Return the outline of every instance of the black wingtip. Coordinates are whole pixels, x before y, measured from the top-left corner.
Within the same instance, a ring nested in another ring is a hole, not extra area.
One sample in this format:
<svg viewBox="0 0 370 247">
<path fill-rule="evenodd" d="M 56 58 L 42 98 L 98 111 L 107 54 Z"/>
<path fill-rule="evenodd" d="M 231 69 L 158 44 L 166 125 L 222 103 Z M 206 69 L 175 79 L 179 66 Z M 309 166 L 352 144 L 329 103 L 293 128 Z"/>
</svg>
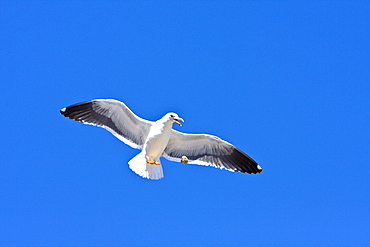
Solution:
<svg viewBox="0 0 370 247">
<path fill-rule="evenodd" d="M 73 119 L 77 121 L 81 121 L 80 120 L 76 115 L 78 115 L 84 112 L 91 111 L 92 109 L 92 101 L 85 101 L 87 102 L 83 102 L 68 106 L 60 110 L 60 114 L 71 119 Z"/>
<path fill-rule="evenodd" d="M 261 166 L 259 164 L 257 167 L 258 170 L 257 173 L 261 173 L 263 170 Z"/>
<path fill-rule="evenodd" d="M 60 110 L 60 114 L 64 116 L 66 111 L 66 108 L 64 108 Z"/>
<path fill-rule="evenodd" d="M 239 172 L 251 174 L 257 174 L 262 172 L 262 170 L 261 166 L 258 165 L 256 161 L 255 161 L 249 156 L 240 150 L 236 148 L 235 148 L 233 153 L 232 154 L 233 160 L 237 166 Z"/>
</svg>

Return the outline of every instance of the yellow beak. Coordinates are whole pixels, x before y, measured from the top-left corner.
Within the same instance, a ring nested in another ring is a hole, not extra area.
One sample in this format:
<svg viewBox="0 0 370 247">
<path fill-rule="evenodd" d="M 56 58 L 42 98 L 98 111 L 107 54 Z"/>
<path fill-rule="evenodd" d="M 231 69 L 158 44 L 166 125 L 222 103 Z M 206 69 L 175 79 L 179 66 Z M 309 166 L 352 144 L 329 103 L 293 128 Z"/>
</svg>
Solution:
<svg viewBox="0 0 370 247">
<path fill-rule="evenodd" d="M 178 118 L 173 121 L 176 122 L 179 126 L 183 126 L 182 125 L 179 121 L 185 122 L 184 121 L 182 118 Z"/>
</svg>

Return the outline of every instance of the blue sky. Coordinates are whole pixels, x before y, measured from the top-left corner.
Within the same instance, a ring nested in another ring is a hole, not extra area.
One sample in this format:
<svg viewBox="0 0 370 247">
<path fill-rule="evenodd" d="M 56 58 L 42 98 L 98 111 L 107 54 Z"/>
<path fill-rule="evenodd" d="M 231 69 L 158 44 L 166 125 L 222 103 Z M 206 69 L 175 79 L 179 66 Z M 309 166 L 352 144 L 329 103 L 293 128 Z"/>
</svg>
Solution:
<svg viewBox="0 0 370 247">
<path fill-rule="evenodd" d="M 0 209 L 0 246 L 368 246 L 370 242 L 369 182 L 370 112 L 370 3 L 366 1 L 287 1 L 281 2 L 249 1 L 43 1 L 0 1 L 0 100 L 1 104 Z M 59 110 L 68 105 L 97 98 L 112 98 L 124 101 L 138 116 L 155 121 L 168 111 L 175 111 L 185 119 L 185 125 L 173 127 L 183 132 L 215 134 L 232 143 L 255 159 L 265 169 L 261 174 L 253 175 L 228 172 L 209 167 L 179 164 L 162 159 L 165 178 L 159 181 L 144 180 L 129 170 L 127 162 L 138 153 L 103 129 L 74 122 L 61 116 Z"/>
</svg>

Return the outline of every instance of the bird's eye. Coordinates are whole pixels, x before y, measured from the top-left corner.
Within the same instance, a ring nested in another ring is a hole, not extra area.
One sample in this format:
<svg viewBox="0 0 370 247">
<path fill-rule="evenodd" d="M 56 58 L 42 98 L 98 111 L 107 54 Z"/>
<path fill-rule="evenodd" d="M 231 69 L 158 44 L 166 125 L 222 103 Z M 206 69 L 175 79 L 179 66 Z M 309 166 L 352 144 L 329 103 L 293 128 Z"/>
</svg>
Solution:
<svg viewBox="0 0 370 247">
<path fill-rule="evenodd" d="M 170 115 L 170 117 L 176 117 L 174 115 Z"/>
</svg>

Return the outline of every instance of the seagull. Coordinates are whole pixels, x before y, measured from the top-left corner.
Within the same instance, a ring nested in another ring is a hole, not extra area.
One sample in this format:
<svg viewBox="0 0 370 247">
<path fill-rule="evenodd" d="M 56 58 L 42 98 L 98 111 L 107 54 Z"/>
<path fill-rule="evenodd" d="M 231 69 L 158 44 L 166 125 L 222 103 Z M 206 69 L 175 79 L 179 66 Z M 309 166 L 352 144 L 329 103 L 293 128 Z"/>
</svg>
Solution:
<svg viewBox="0 0 370 247">
<path fill-rule="evenodd" d="M 112 99 L 97 99 L 75 104 L 59 110 L 62 115 L 71 119 L 87 124 L 102 127 L 109 131 L 120 140 L 133 148 L 141 150 L 141 152 L 134 157 L 128 162 L 130 169 L 141 177 L 153 180 L 157 180 L 164 177 L 162 166 L 160 162 L 160 157 L 162 156 L 169 160 L 183 163 L 184 164 L 195 164 L 215 167 L 235 172 L 254 174 L 262 172 L 262 168 L 250 157 L 236 147 L 216 136 L 207 134 L 193 134 L 183 133 L 172 129 L 173 123 L 177 123 L 181 127 L 184 120 L 175 113 L 171 112 L 166 114 L 157 121 L 151 121 L 140 118 L 135 114 L 122 102 Z"/>
</svg>

